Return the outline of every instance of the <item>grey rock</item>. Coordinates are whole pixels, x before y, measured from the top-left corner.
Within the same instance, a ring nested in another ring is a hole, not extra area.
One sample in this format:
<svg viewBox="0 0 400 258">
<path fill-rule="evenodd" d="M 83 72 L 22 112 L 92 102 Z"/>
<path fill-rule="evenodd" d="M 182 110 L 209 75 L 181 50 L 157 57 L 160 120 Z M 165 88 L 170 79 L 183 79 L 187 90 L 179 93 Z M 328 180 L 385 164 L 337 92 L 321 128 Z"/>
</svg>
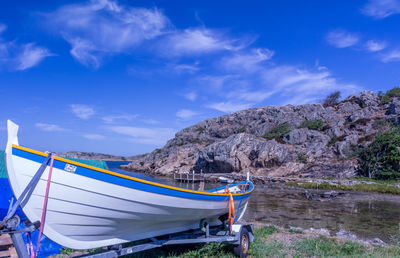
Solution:
<svg viewBox="0 0 400 258">
<path fill-rule="evenodd" d="M 387 246 L 387 244 L 385 242 L 378 238 L 374 238 L 369 241 L 372 245 L 379 246 Z"/>
<path fill-rule="evenodd" d="M 386 115 L 400 115 L 400 99 L 396 98 L 394 98 L 390 104 L 388 109 L 386 113 Z"/>
<path fill-rule="evenodd" d="M 321 104 L 317 104 L 274 106 L 266 106 L 244 110 L 218 117 L 207 119 L 180 131 L 162 148 L 141 156 L 135 156 L 128 168 L 134 170 L 141 170 L 164 174 L 194 170 L 209 173 L 245 173 L 249 172 L 254 176 L 269 176 L 333 177 L 338 178 L 355 176 L 357 172 L 357 159 L 348 156 L 352 146 L 364 146 L 369 143 L 377 132 L 388 129 L 384 126 L 377 128 L 373 126 L 376 120 L 387 120 L 400 124 L 400 101 L 396 98 L 392 99 L 389 105 L 380 105 L 379 97 L 374 92 L 366 91 L 356 95 L 352 95 L 333 106 L 324 108 Z M 283 123 L 287 123 L 291 131 L 280 137 L 270 140 L 263 138 L 264 135 Z M 324 127 L 321 131 L 311 130 L 307 128 L 299 128 L 303 121 L 319 119 L 324 120 Z"/>
<path fill-rule="evenodd" d="M 357 236 L 354 234 L 347 231 L 343 229 L 339 229 L 341 230 L 335 234 L 338 238 L 349 239 L 357 239 Z"/>
</svg>

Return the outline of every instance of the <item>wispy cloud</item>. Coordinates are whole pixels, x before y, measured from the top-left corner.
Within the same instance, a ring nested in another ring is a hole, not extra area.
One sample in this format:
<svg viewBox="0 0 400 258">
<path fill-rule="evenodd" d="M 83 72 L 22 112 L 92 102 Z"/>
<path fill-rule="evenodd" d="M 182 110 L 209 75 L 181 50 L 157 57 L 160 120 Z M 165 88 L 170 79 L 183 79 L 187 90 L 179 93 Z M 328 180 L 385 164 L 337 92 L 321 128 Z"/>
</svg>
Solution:
<svg viewBox="0 0 400 258">
<path fill-rule="evenodd" d="M 86 120 L 95 114 L 95 110 L 91 107 L 86 105 L 80 104 L 71 104 L 70 106 L 71 110 L 78 118 Z"/>
<path fill-rule="evenodd" d="M 162 145 L 166 143 L 168 139 L 174 138 L 175 130 L 171 128 L 147 128 L 127 126 L 110 126 L 106 128 L 113 132 L 124 135 L 129 136 L 132 141 L 134 142 L 153 145 Z"/>
<path fill-rule="evenodd" d="M 385 63 L 392 62 L 399 62 L 400 60 L 400 50 L 396 49 L 382 55 L 381 60 L 381 61 Z"/>
<path fill-rule="evenodd" d="M 98 134 L 83 134 L 82 136 L 85 138 L 92 140 L 102 140 L 106 138 L 105 136 Z"/>
<path fill-rule="evenodd" d="M 216 30 L 204 28 L 190 28 L 182 31 L 177 31 L 174 33 L 167 36 L 160 44 L 160 48 L 165 55 L 170 56 L 193 55 L 225 50 L 232 51 L 237 51 L 249 45 L 254 39 L 242 38 L 234 39 Z"/>
<path fill-rule="evenodd" d="M 196 72 L 200 70 L 200 68 L 198 66 L 199 63 L 197 62 L 193 64 L 179 64 L 174 66 L 175 71 L 179 73 L 191 73 L 191 74 Z"/>
<path fill-rule="evenodd" d="M 111 115 L 102 117 L 102 120 L 106 123 L 114 123 L 120 121 L 130 121 L 135 118 L 139 116 L 135 114 L 135 115 L 126 114 L 122 114 L 120 115 Z"/>
<path fill-rule="evenodd" d="M 361 12 L 365 15 L 370 16 L 377 19 L 381 19 L 385 18 L 394 14 L 399 14 L 400 12 L 400 1 L 398 0 L 369 0 L 367 4 L 361 9 Z"/>
<path fill-rule="evenodd" d="M 100 66 L 102 57 L 120 53 L 128 53 L 135 47 L 144 41 L 153 39 L 169 31 L 170 23 L 169 19 L 158 9 L 135 8 L 123 6 L 112 0 L 95 0 L 84 3 L 72 4 L 63 6 L 55 11 L 46 14 L 49 26 L 55 31 L 60 33 L 63 38 L 71 44 L 71 55 L 79 62 L 86 66 L 90 66 L 96 68 Z"/>
<path fill-rule="evenodd" d="M 15 57 L 16 65 L 16 69 L 19 70 L 25 70 L 29 68 L 33 67 L 40 63 L 43 59 L 50 56 L 54 56 L 54 54 L 50 53 L 48 49 L 46 48 L 37 46 L 33 43 L 29 43 L 21 46 L 21 50 L 19 54 Z"/>
<path fill-rule="evenodd" d="M 369 40 L 368 40 L 365 45 L 366 49 L 371 52 L 375 52 L 380 51 L 386 48 L 387 44 L 387 43 L 383 41 Z"/>
<path fill-rule="evenodd" d="M 44 131 L 50 132 L 63 131 L 67 131 L 67 129 L 63 128 L 58 125 L 54 124 L 40 123 L 36 123 L 35 126 L 41 130 Z"/>
<path fill-rule="evenodd" d="M 247 53 L 241 54 L 236 54 L 230 57 L 227 57 L 222 60 L 222 65 L 223 65 L 229 69 L 234 68 L 245 69 L 250 70 L 254 70 L 259 63 L 267 60 L 271 59 L 275 52 L 266 48 L 257 48 L 251 50 Z"/>
<path fill-rule="evenodd" d="M 195 101 L 197 98 L 197 93 L 193 92 L 189 92 L 183 95 L 186 99 L 187 99 L 191 101 Z"/>
<path fill-rule="evenodd" d="M 180 110 L 176 113 L 176 116 L 181 119 L 186 120 L 190 119 L 200 114 L 198 112 L 186 109 L 182 109 Z"/>
<path fill-rule="evenodd" d="M 160 121 L 159 121 L 152 119 L 142 119 L 141 121 L 147 124 L 155 125 L 156 124 L 160 124 Z"/>
<path fill-rule="evenodd" d="M 237 111 L 250 108 L 252 104 L 248 103 L 236 103 L 228 101 L 229 102 L 221 102 L 213 103 L 206 105 L 206 107 L 220 111 L 226 113 L 236 112 Z"/>
<path fill-rule="evenodd" d="M 247 54 L 243 49 L 242 53 L 235 53 L 234 58 L 240 60 L 249 60 L 246 58 L 254 56 L 248 59 L 252 62 L 233 62 L 218 71 L 220 75 L 215 75 L 216 78 L 224 78 L 213 93 L 213 97 L 220 100 L 206 104 L 206 107 L 218 110 L 227 113 L 232 112 L 262 104 L 267 102 L 277 104 L 301 104 L 317 102 L 331 92 L 337 90 L 341 91 L 343 95 L 352 94 L 360 91 L 363 88 L 353 83 L 345 83 L 333 76 L 329 69 L 319 64 L 315 67 L 309 68 L 292 65 L 277 64 L 271 60 L 271 62 L 264 62 L 264 58 L 256 59 L 258 55 L 255 51 L 250 49 Z M 203 77 L 197 77 L 199 84 L 204 83 Z M 246 69 L 250 64 L 253 69 Z M 204 94 L 209 94 L 208 91 L 204 91 Z M 228 60 L 229 56 L 224 59 Z M 219 63 L 218 67 L 222 67 Z"/>
<path fill-rule="evenodd" d="M 17 43 L 17 41 L 6 41 L 0 38 L 0 65 L 2 64 L 6 66 L 9 70 L 25 70 L 33 67 L 39 64 L 45 58 L 51 56 L 55 56 L 47 48 L 38 46 L 34 42 L 23 44 Z M 0 24 L 0 34 L 8 28 L 4 24 Z"/>
<path fill-rule="evenodd" d="M 348 32 L 344 30 L 338 29 L 339 30 L 334 30 L 328 33 L 326 37 L 327 42 L 331 45 L 337 48 L 344 48 L 352 46 L 358 43 L 360 37 L 353 33 Z"/>
<path fill-rule="evenodd" d="M 0 24 L 0 34 L 2 34 L 7 28 L 8 27 L 4 24 Z"/>
</svg>

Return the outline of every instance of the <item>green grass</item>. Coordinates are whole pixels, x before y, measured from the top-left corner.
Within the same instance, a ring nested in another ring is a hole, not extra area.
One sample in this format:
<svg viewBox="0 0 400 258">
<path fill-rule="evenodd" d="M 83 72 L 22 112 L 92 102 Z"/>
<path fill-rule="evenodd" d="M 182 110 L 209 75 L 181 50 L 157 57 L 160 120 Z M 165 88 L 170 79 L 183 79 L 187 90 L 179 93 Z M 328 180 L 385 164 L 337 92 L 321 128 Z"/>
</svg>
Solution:
<svg viewBox="0 0 400 258">
<path fill-rule="evenodd" d="M 327 183 L 323 183 L 319 184 L 312 182 L 300 183 L 302 182 L 286 182 L 288 183 L 284 183 L 289 186 L 293 186 L 310 189 L 318 189 L 341 190 L 350 191 L 371 192 L 391 194 L 400 194 L 400 188 L 395 187 L 391 184 L 367 184 L 343 185 L 340 184 L 336 185 L 332 185 Z"/>
<path fill-rule="evenodd" d="M 290 132 L 290 124 L 288 123 L 285 123 L 278 125 L 263 135 L 262 137 L 268 140 L 274 139 L 278 141 L 278 142 L 282 142 L 282 137 L 288 133 Z"/>
<path fill-rule="evenodd" d="M 400 246 L 378 247 L 369 247 L 355 241 L 340 241 L 334 238 L 323 236 L 312 237 L 302 234 L 290 241 L 286 241 L 284 234 L 279 238 L 274 238 L 273 235 L 279 232 L 291 234 L 297 234 L 299 232 L 283 231 L 273 226 L 266 226 L 254 230 L 255 241 L 251 244 L 249 252 L 249 257 L 337 257 L 400 257 Z M 235 257 L 231 246 L 227 244 L 214 243 L 201 245 L 164 247 L 126 256 L 124 257 L 162 257 L 191 258 L 218 257 L 231 258 Z M 71 249 L 62 249 L 62 254 L 71 254 L 75 251 Z"/>
<path fill-rule="evenodd" d="M 324 125 L 324 121 L 321 119 L 315 119 L 313 120 L 304 120 L 298 128 L 307 128 L 311 130 L 315 130 L 320 131 L 323 129 Z"/>
</svg>

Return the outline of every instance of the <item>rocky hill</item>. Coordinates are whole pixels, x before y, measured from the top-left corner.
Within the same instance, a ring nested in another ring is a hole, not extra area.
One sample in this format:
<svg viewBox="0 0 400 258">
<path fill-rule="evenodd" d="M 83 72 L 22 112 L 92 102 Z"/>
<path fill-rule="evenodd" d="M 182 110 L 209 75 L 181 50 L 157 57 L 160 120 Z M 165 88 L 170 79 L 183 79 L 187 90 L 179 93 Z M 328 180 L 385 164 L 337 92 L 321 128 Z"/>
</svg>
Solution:
<svg viewBox="0 0 400 258">
<path fill-rule="evenodd" d="M 381 96 L 369 91 L 365 91 L 358 95 L 353 95 L 331 106 L 325 107 L 321 104 L 274 106 L 267 106 L 245 110 L 215 118 L 208 119 L 178 132 L 162 149 L 157 149 L 150 153 L 137 158 L 126 167 L 132 170 L 148 171 L 163 174 L 193 170 L 205 173 L 244 173 L 249 172 L 253 175 L 273 176 L 336 177 L 349 177 L 357 174 L 357 160 L 352 153 L 355 147 L 362 147 L 368 145 L 377 133 L 388 129 L 391 123 L 400 124 L 400 99 L 392 98 L 383 105 Z"/>
<path fill-rule="evenodd" d="M 55 154 L 62 157 L 73 158 L 83 159 L 94 160 L 115 161 L 121 161 L 128 160 L 130 161 L 135 159 L 132 157 L 125 157 L 99 153 L 89 152 L 69 151 L 71 152 L 60 152 Z"/>
</svg>

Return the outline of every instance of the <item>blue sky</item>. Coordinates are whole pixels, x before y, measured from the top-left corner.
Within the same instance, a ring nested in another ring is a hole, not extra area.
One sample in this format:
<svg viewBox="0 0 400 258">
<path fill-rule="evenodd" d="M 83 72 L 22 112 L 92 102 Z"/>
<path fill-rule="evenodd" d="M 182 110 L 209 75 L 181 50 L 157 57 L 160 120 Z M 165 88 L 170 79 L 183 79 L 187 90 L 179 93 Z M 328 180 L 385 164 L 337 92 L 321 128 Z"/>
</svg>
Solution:
<svg viewBox="0 0 400 258">
<path fill-rule="evenodd" d="M 318 102 L 331 92 L 338 90 L 345 96 L 365 90 L 384 91 L 400 84 L 400 0 L 315 1 L 114 1 L 5 1 L 0 11 L 0 95 L 3 108 L 0 112 L 0 144 L 4 147 L 6 139 L 6 120 L 11 119 L 20 125 L 20 144 L 42 150 L 59 151 L 78 150 L 124 155 L 145 153 L 163 145 L 179 130 L 210 117 L 214 117 L 246 108 L 268 105 L 300 104 Z"/>
</svg>

